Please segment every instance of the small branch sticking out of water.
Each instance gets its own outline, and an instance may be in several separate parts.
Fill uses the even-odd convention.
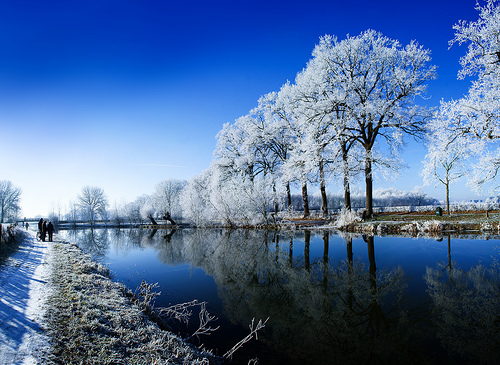
[[[214,316],[211,316],[207,310],[206,309],[206,302],[201,302],[201,307],[199,315],[200,324],[199,327],[190,337],[191,338],[195,336],[204,335],[209,335],[213,332],[217,330],[221,326],[218,326],[215,328],[208,326],[209,323],[218,319]]]
[[[173,318],[177,320],[186,324],[187,325],[192,314],[192,311],[188,309],[199,304],[197,300],[192,300],[194,301],[173,305],[166,308],[159,308],[159,314],[162,318],[164,316],[169,318]]]

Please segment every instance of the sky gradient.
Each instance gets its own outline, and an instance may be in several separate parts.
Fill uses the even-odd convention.
[[[356,35],[367,29],[374,29],[405,44],[414,39],[432,51],[432,64],[438,65],[438,79],[429,83],[427,105],[436,106],[441,99],[460,98],[467,90],[471,80],[458,81],[459,58],[466,53],[466,47],[456,45],[448,50],[448,41],[454,37],[452,26],[460,20],[476,20],[475,0],[441,0],[411,2],[387,0],[376,1],[226,1],[112,0],[0,1],[0,170],[0,180],[9,180],[22,189],[22,216],[47,215],[52,209],[65,211],[70,201],[74,201],[83,186],[92,185],[103,188],[111,204],[134,200],[139,195],[152,193],[156,183],[169,178],[188,179],[209,166],[215,146],[216,135],[224,123],[233,121],[255,107],[259,96],[278,89],[305,67],[320,36],[331,34],[343,39],[347,34]],[[401,190],[410,190],[423,184],[420,173],[425,152],[424,146],[409,143],[402,156],[410,168],[395,182],[375,180],[374,187],[395,187]],[[470,199],[476,196],[463,184],[452,186],[452,199]],[[439,199],[444,199],[444,192],[431,186],[424,189]]]

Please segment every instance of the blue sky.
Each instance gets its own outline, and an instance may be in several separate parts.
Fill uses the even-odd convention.
[[[331,33],[341,38],[372,28],[405,44],[414,39],[432,51],[432,63],[438,66],[438,79],[429,83],[428,105],[438,105],[440,99],[458,98],[466,92],[470,80],[458,81],[459,58],[466,52],[466,47],[454,46],[448,51],[448,41],[453,38],[453,26],[459,19],[476,20],[475,0],[425,0],[413,2],[385,0],[376,1],[226,1],[110,0],[0,1],[0,180],[10,180],[23,190],[22,200],[23,216],[47,215],[52,208],[64,210],[85,185],[95,185],[104,189],[111,203],[134,200],[139,195],[152,193],[158,181],[170,178],[188,179],[209,166],[217,133],[225,122],[232,122],[256,106],[259,96],[278,89],[305,67],[320,36]],[[377,181],[374,185],[409,190],[423,183],[419,174],[425,151],[424,146],[411,144],[404,151],[404,160],[410,167],[399,180],[392,182]],[[457,199],[475,198],[462,184],[455,187]],[[427,188],[427,193],[442,199],[442,189]]]

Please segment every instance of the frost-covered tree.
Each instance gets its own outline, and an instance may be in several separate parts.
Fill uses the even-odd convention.
[[[341,176],[342,183],[344,190],[344,205],[347,210],[351,209],[350,194],[350,178],[360,170],[359,162],[362,159],[355,144],[355,139],[348,128],[353,128],[354,120],[349,112],[347,105],[349,94],[347,89],[338,84],[338,78],[339,68],[332,57],[332,50],[326,43],[322,43],[313,50],[313,57],[308,63],[306,68],[296,76],[297,103],[301,106],[301,113],[307,116],[306,121],[309,148],[313,150],[311,162],[316,165],[318,174],[322,199],[322,212],[327,213],[326,198],[326,175]]]
[[[71,201],[68,203],[67,212],[65,215],[66,220],[75,224],[79,217],[79,207],[77,202],[75,201]]]
[[[253,137],[247,139],[247,144],[251,144],[247,151],[254,154],[254,162],[256,170],[261,174],[261,184],[264,180],[272,191],[273,197],[274,212],[278,214],[278,203],[283,200],[280,198],[282,190],[286,190],[288,207],[290,206],[291,194],[289,181],[283,179],[283,167],[289,156],[292,145],[290,132],[283,124],[277,112],[277,93],[270,93],[259,98],[258,106],[250,111],[247,128],[252,132],[248,134]]]
[[[470,147],[464,138],[455,138],[452,126],[454,121],[449,119],[446,110],[446,103],[442,103],[440,110],[435,113],[434,117],[428,124],[428,129],[429,133],[428,137],[429,141],[428,152],[423,162],[424,166],[422,173],[425,185],[433,184],[441,184],[445,186],[447,214],[450,215],[450,185],[466,174],[465,162],[470,151]]]
[[[161,216],[168,216],[169,214],[173,216],[179,215],[181,210],[180,208],[179,201],[180,194],[187,182],[175,179],[168,179],[160,182],[156,185],[155,190],[151,198],[157,214]]]
[[[283,167],[288,159],[293,148],[293,142],[294,140],[292,131],[288,128],[289,122],[281,97],[277,92],[272,92],[260,97],[256,110],[264,115],[265,122],[262,137],[265,144],[270,154],[269,159],[270,163],[270,171],[275,178],[282,181],[279,185],[283,186],[286,192],[286,206],[290,209],[292,204],[290,182],[283,174]]]
[[[103,189],[93,186],[84,186],[77,198],[77,203],[84,218],[89,220],[93,225],[97,218],[104,218],[106,214],[106,209],[108,205],[108,201]]]
[[[153,199],[150,197],[145,203],[145,204],[141,206],[140,211],[141,218],[145,220],[150,220],[151,224],[156,225],[157,225],[157,223],[154,217],[155,213],[156,215],[156,210],[154,206],[153,205]]]
[[[246,128],[249,117],[245,116],[236,120],[234,124],[225,123],[222,129],[216,136],[217,141],[216,148],[214,152],[214,158],[218,167],[224,175],[240,174],[244,174],[248,176],[252,179],[255,175],[254,166],[254,155],[247,150],[247,145],[245,141],[247,134]]]
[[[147,204],[150,198],[147,194],[144,194],[136,198],[135,201],[127,203],[125,207],[125,215],[128,220],[130,223],[134,222],[138,222],[142,223],[141,208],[146,204]]]
[[[458,75],[459,79],[463,79],[468,76],[476,77],[472,82],[467,95],[461,99],[442,104],[442,108],[446,111],[448,119],[453,121],[453,129],[454,137],[467,139],[467,144],[473,148],[482,150],[479,160],[474,164],[474,174],[470,182],[475,190],[480,191],[484,184],[493,180],[497,177],[500,167],[500,126],[498,122],[500,118],[500,4],[498,0],[489,0],[482,6],[477,2],[476,7],[479,13],[479,20],[470,22],[461,21],[454,26],[455,32],[455,38],[450,41],[450,46],[456,43],[461,44],[468,44],[467,54],[461,58],[460,63],[462,67]]]
[[[303,109],[297,99],[297,86],[287,83],[280,88],[276,102],[276,111],[283,123],[283,127],[289,131],[291,148],[288,157],[283,166],[282,172],[284,181],[296,182],[300,185],[303,204],[303,214],[305,218],[310,215],[309,206],[309,201],[307,185],[315,171],[312,161],[312,156],[314,153],[307,140],[308,136],[306,130],[307,120],[307,116],[303,113]]]
[[[11,181],[6,180],[2,180],[0,183],[0,223],[3,223],[5,219],[14,218],[20,211],[20,202],[22,190],[14,185]]]
[[[287,153],[287,147],[283,147],[282,131],[277,133],[275,121],[271,111],[273,100],[272,96],[267,95],[259,100],[259,106],[251,110],[249,114],[239,118],[232,124],[226,123],[217,136],[217,147],[214,154],[210,186],[211,201],[214,208],[222,216],[226,216],[229,211],[239,215],[246,222],[258,219],[251,214],[256,214],[266,221],[268,208],[267,199],[272,195],[272,204],[276,213],[278,209],[279,195],[282,190],[279,183],[284,159]],[[267,203],[261,203],[264,196]],[[230,220],[224,219],[229,224]]]
[[[372,216],[373,165],[376,161],[375,149],[377,141],[383,139],[394,153],[401,144],[403,134],[409,134],[417,137],[423,135],[425,118],[428,114],[425,109],[415,105],[415,97],[426,92],[426,82],[436,77],[435,67],[428,65],[430,58],[430,51],[423,48],[414,41],[403,47],[397,40],[392,40],[373,30],[368,30],[355,37],[348,36],[345,40],[338,41],[336,37],[327,35],[321,38],[319,44],[315,49],[315,53],[323,52],[328,54],[328,61],[332,65],[331,84],[341,89],[346,96],[345,107],[354,123],[348,127],[350,133],[363,148],[365,153],[364,164],[367,216]]]
[[[326,187],[335,157],[335,143],[337,136],[334,131],[339,130],[334,128],[336,119],[332,118],[329,112],[331,105],[324,105],[324,99],[331,95],[325,96],[325,83],[323,79],[323,74],[315,68],[313,60],[307,65],[309,66],[296,76],[296,87],[291,89],[295,91],[293,97],[293,101],[296,109],[295,113],[301,115],[301,118],[296,118],[297,142],[296,150],[303,160],[305,166],[304,170],[308,172],[312,180],[319,183],[321,199],[321,211],[323,215],[327,215],[328,211]],[[333,99],[331,103],[337,103]]]
[[[210,183],[211,173],[209,169],[206,169],[199,175],[192,177],[187,183],[180,195],[180,202],[182,209],[183,217],[191,221],[194,225],[199,227],[207,225],[212,222],[212,218],[214,215],[214,209],[210,202]]]

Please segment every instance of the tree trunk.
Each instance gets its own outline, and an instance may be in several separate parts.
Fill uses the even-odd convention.
[[[342,147],[343,169],[343,175],[344,197],[344,206],[347,210],[351,210],[351,202],[350,187],[349,180],[348,159],[348,155],[347,150],[345,144]]]
[[[450,216],[450,212],[449,195],[449,181],[447,181],[445,185],[446,189],[446,199],[447,211],[447,215]]]
[[[365,164],[365,175],[366,193],[365,191],[366,197],[366,213],[365,217],[370,219],[373,215],[373,187],[372,170],[371,151],[366,151]]]
[[[321,210],[323,217],[326,217],[328,214],[328,206],[326,190],[325,183],[324,172],[323,163],[321,162],[320,161],[319,168],[320,185],[321,199],[322,199]]]
[[[175,221],[171,218],[171,216],[169,212],[166,212],[164,216],[163,215],[163,219],[164,219],[168,221],[173,225],[176,225]]]
[[[306,181],[302,186],[302,194],[303,204],[304,218],[309,216],[310,214],[308,200],[307,185]]]
[[[321,210],[323,217],[327,217],[328,215],[328,208],[327,197],[326,188],[323,183],[320,187],[321,194],[322,200]]]
[[[276,188],[276,184],[274,182],[273,184],[273,191],[274,195],[273,199],[274,203],[274,214],[277,215],[278,213],[279,206],[278,205],[278,200]]]
[[[151,216],[153,215],[148,215],[148,217],[153,225],[157,225],[157,223],[153,217]]]
[[[290,184],[288,181],[286,185],[287,202],[287,206],[290,211],[291,209],[292,204],[291,193]]]

